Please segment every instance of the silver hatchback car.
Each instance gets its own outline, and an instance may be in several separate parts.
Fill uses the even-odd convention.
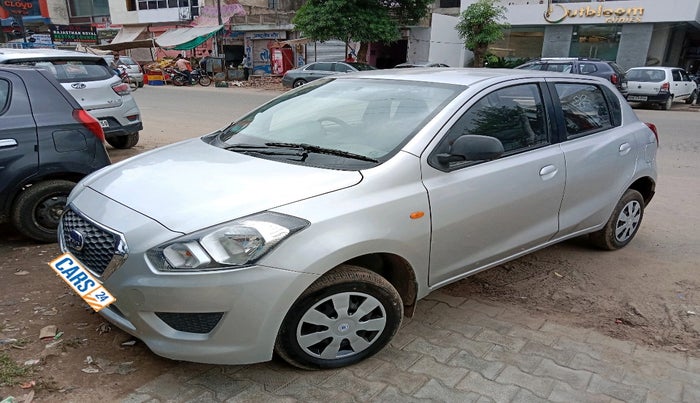
[[[561,241],[587,234],[594,245],[607,250],[622,248],[633,239],[655,190],[657,138],[654,126],[641,122],[612,84],[600,78],[537,71],[446,69],[383,70],[328,77],[287,92],[216,132],[148,152],[100,170],[79,183],[71,195],[58,233],[63,254],[51,266],[82,295],[96,290],[91,305],[112,323],[146,343],[156,354],[179,360],[228,364],[252,363],[271,359],[275,351],[291,364],[304,368],[334,368],[355,363],[381,350],[398,331],[403,315],[412,315],[418,301],[439,287]]]

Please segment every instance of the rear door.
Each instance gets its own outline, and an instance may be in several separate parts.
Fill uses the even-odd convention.
[[[31,111],[29,99],[26,89],[22,80],[15,74],[5,70],[0,70],[0,196],[0,207],[7,207],[8,200],[4,199],[18,183],[36,174],[38,170],[39,160],[36,126]]]
[[[672,92],[676,98],[682,97],[684,98],[690,95],[691,90],[690,83],[689,79],[683,70],[679,69],[672,69],[672,78],[673,80],[671,84],[672,88]]]

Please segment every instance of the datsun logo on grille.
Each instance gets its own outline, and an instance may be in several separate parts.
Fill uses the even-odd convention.
[[[68,247],[77,251],[82,251],[85,245],[85,238],[83,234],[78,230],[72,229],[67,234],[66,243]]]

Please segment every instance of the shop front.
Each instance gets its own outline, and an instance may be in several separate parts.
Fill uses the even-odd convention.
[[[611,1],[589,0],[554,0],[544,1],[512,0],[501,2],[506,8],[506,20],[511,26],[504,38],[490,46],[490,53],[505,59],[530,59],[538,57],[587,57],[615,61],[625,69],[638,66],[651,65],[680,66],[692,72],[697,71],[700,56],[700,0],[677,0],[672,3],[655,0],[625,0]],[[461,2],[463,10],[474,1]]]

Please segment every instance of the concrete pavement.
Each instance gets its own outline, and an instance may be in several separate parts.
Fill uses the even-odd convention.
[[[438,291],[419,302],[416,317],[406,321],[389,347],[373,357],[357,365],[339,370],[305,371],[290,367],[280,361],[244,366],[217,366],[186,363],[144,385],[121,401],[125,403],[148,402],[330,402],[362,401],[387,402],[437,401],[444,402],[665,402],[700,402],[700,360],[684,352],[668,353],[608,337],[591,330],[570,328],[528,314],[516,307],[477,300],[454,297]]]

